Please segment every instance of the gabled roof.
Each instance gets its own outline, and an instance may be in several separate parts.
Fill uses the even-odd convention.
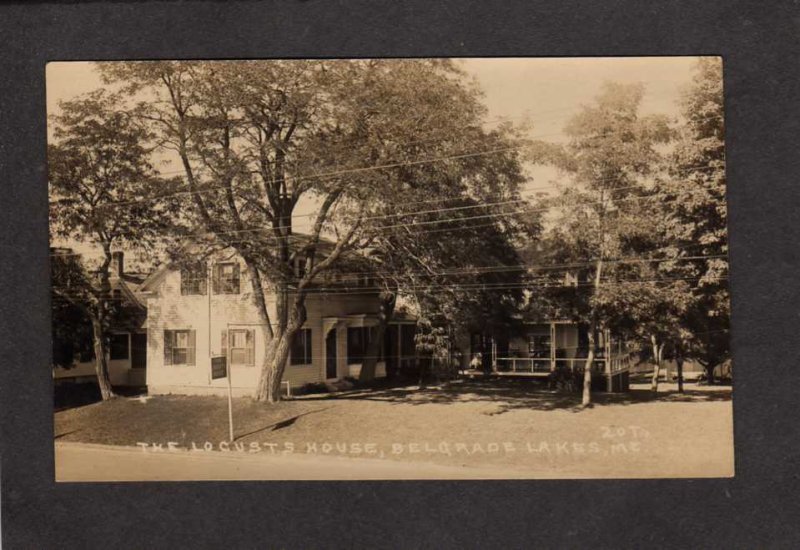
[[[344,272],[365,271],[369,269],[372,263],[368,258],[360,254],[352,252],[347,252],[326,272],[332,274]],[[137,291],[143,293],[152,292],[156,286],[168,272],[174,269],[175,262],[168,261],[164,263],[146,277],[138,286]],[[310,241],[311,235],[300,233],[292,233],[292,248],[296,250],[302,249]],[[325,257],[335,249],[335,243],[321,236],[316,249]],[[184,245],[184,253],[192,247],[200,246],[199,237],[197,242]]]

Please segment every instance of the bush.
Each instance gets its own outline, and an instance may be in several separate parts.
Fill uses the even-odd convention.
[[[300,387],[296,392],[297,395],[302,395],[324,393],[329,393],[329,388],[323,383],[316,382],[318,383],[307,383]]]
[[[548,387],[562,393],[576,393],[580,391],[582,387],[582,383],[583,369],[577,369],[573,370],[565,365],[557,365],[548,377]]]

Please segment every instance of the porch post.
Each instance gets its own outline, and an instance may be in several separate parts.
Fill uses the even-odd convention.
[[[607,358],[606,363],[606,369],[608,373],[611,373],[611,355],[612,351],[611,340],[611,336],[610,329],[606,329],[605,340],[605,344],[606,352],[605,354]]]
[[[556,341],[556,327],[555,322],[551,321],[550,324],[550,368],[551,372],[555,371],[556,367],[556,347],[555,349]]]
[[[399,323],[397,326],[397,373],[401,372],[402,362],[402,330],[403,324]]]

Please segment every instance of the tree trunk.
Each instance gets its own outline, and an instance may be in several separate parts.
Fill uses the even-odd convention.
[[[658,385],[660,373],[660,348],[657,341],[656,337],[653,335],[651,335],[651,341],[653,356],[654,368],[651,380],[651,392],[658,392]]]
[[[268,374],[268,392],[266,396],[267,403],[275,403],[281,400],[281,384],[283,375],[290,350],[291,340],[296,332],[296,328],[291,330],[287,330],[277,342]]]
[[[595,333],[597,329],[598,321],[598,314],[596,305],[592,304],[591,308],[588,341],[589,349],[584,374],[582,400],[582,407],[588,407],[591,403],[591,370],[595,355]],[[601,241],[600,252],[600,259],[596,262],[593,286],[595,297],[599,292],[603,268],[602,251],[603,247]],[[611,360],[607,356],[606,361]]]
[[[677,371],[678,393],[684,393],[683,378],[683,364],[684,360],[682,354],[678,351],[675,358],[676,363]]]
[[[291,343],[294,336],[306,321],[305,294],[298,294],[295,298],[290,314],[286,315],[285,310],[278,312],[279,329],[274,332],[274,337],[268,342],[259,383],[256,395],[256,400],[274,403],[281,400],[281,383],[291,347]],[[281,293],[279,292],[279,304],[281,299]],[[285,327],[279,326],[285,322]]]
[[[383,342],[386,329],[395,307],[396,297],[395,293],[384,293],[381,297],[381,301],[378,314],[378,323],[363,360],[359,377],[359,382],[368,382],[374,379],[380,350]]]
[[[116,397],[111,385],[108,372],[108,367],[106,353],[106,348],[105,335],[102,321],[96,317],[92,315],[93,340],[95,359],[95,369],[101,396],[104,401]]]
[[[584,371],[582,394],[582,407],[588,407],[591,403],[591,391],[592,373],[591,373],[595,355],[595,327],[593,323],[589,328],[588,341],[589,350],[587,356]]]

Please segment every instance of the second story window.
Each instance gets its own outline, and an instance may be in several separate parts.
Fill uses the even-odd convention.
[[[181,295],[206,295],[207,287],[206,265],[202,263],[198,263],[192,265],[181,267]]]
[[[215,294],[240,294],[240,268],[238,263],[232,262],[227,263],[219,263],[214,265],[213,278],[213,289]]]

